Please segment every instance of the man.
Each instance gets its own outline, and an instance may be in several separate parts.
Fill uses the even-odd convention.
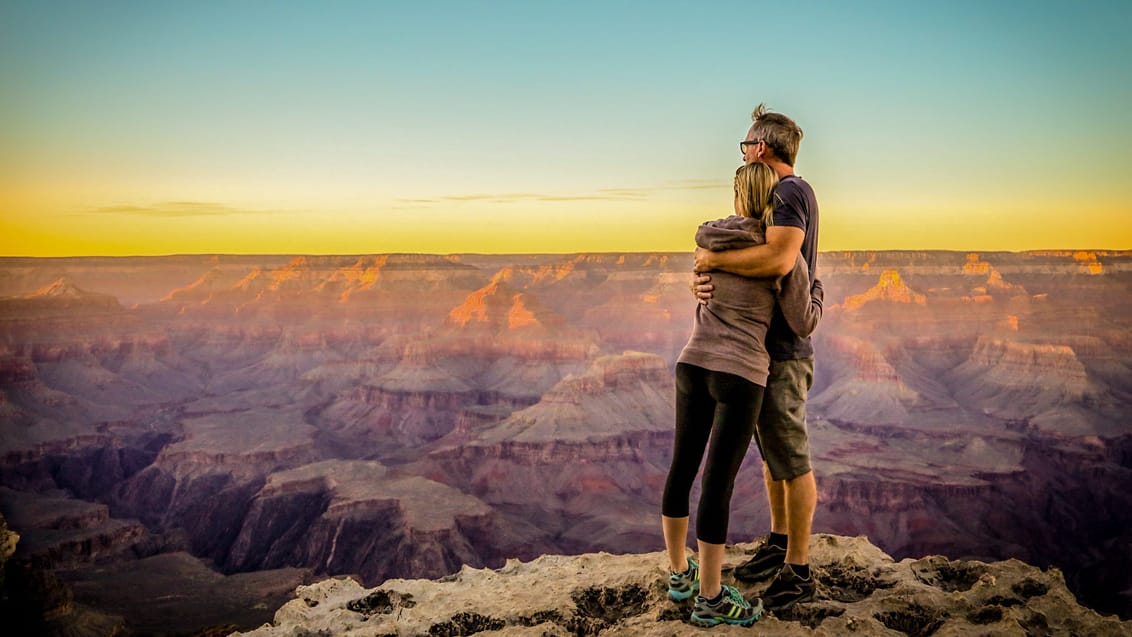
[[[780,310],[776,310],[767,334],[767,349],[772,359],[763,404],[756,425],[755,439],[764,462],[764,473],[771,513],[771,532],[765,545],[749,560],[736,568],[735,577],[745,581],[758,581],[775,576],[762,598],[766,610],[781,610],[814,598],[815,584],[809,567],[808,544],[817,497],[816,483],[811,466],[804,406],[813,378],[813,350],[810,338],[798,338],[789,328]],[[810,185],[794,174],[793,166],[803,134],[802,129],[786,115],[768,112],[762,103],[752,113],[753,122],[740,148],[745,163],[761,162],[773,168],[781,180],[776,190],[773,223],[766,231],[766,244],[738,250],[714,252],[700,248],[696,249],[694,290],[702,303],[713,297],[709,271],[719,270],[750,277],[778,277],[790,272],[800,251],[808,265],[811,285],[816,274],[819,213],[816,198]]]

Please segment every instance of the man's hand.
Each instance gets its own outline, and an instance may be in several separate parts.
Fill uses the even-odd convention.
[[[712,292],[715,288],[710,282],[712,277],[707,274],[694,274],[690,287],[691,290],[696,297],[699,303],[706,305],[713,296]]]
[[[697,247],[694,253],[694,264],[693,271],[696,273],[703,273],[717,268],[714,259],[716,253],[701,247]]]

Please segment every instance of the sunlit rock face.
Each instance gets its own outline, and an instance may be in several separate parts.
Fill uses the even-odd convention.
[[[656,517],[673,444],[673,365],[690,332],[694,313],[688,253],[686,254],[504,255],[211,256],[125,259],[0,259],[0,487],[14,510],[9,525],[28,540],[22,549],[75,584],[75,608],[107,603],[131,626],[131,587],[100,596],[114,578],[208,571],[219,578],[251,577],[266,569],[356,577],[370,587],[390,577],[429,577],[549,554],[655,551],[662,545]],[[814,337],[817,367],[807,410],[820,500],[814,528],[849,535],[863,534],[898,559],[937,553],[956,559],[1018,559],[1063,569],[1069,588],[1091,607],[1130,614],[1132,484],[1132,254],[1099,251],[1026,253],[864,252],[822,253],[817,269],[826,289],[825,316]],[[758,452],[751,448],[735,485],[729,540],[741,543],[766,532],[768,520]],[[67,511],[69,523],[34,512]]]

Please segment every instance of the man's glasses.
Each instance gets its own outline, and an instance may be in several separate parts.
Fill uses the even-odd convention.
[[[756,140],[747,140],[739,142],[740,153],[745,155],[747,150],[747,146],[752,146],[756,145],[765,141],[764,139],[760,139]]]

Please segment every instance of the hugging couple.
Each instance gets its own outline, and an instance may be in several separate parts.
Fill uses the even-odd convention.
[[[668,593],[674,601],[695,598],[690,622],[706,627],[723,623],[750,626],[767,610],[780,610],[814,599],[815,583],[809,566],[808,545],[817,497],[806,430],[805,403],[813,379],[814,359],[810,336],[821,316],[823,288],[814,275],[817,261],[818,207],[812,187],[793,172],[803,131],[791,118],[759,105],[752,114],[753,122],[740,146],[744,164],[735,172],[733,216],[702,224],[697,230],[692,289],[698,299],[693,331],[676,364],[676,413],[674,451],[662,501],[662,526],[669,565]],[[746,600],[736,588],[720,582],[734,480],[753,437],[761,454],[772,525],[766,541],[750,559],[734,568],[734,577],[745,582],[771,581],[760,599]],[[686,553],[690,491],[702,461],[704,466],[696,523],[699,562]]]

